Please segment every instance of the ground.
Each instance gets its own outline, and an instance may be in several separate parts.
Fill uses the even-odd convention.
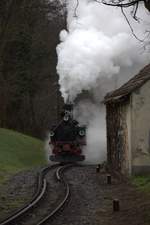
[[[35,192],[35,185],[37,178],[37,170],[34,170],[30,171],[19,172],[15,175],[14,175],[6,181],[1,184],[0,187],[0,221],[1,221],[5,218],[11,213],[15,212],[17,209],[21,207],[31,199]]]
[[[121,225],[150,225],[150,194],[146,188],[143,189],[139,186],[144,187],[145,183],[145,178],[123,179],[113,178],[112,184],[108,185],[106,182],[106,174],[96,173],[96,166],[86,166],[82,167],[80,166],[78,167],[74,167],[65,172],[65,175],[71,187],[71,199],[68,204],[60,215],[51,222],[51,225]],[[4,208],[7,201],[7,208],[11,211],[12,209],[8,205],[12,203],[18,195],[21,200],[22,198],[26,201],[33,195],[34,191],[34,183],[36,180],[36,170],[17,174],[7,182],[7,193],[6,190],[6,186],[1,185],[0,190],[1,193],[0,198],[1,217],[0,220],[8,213],[8,210],[4,212],[3,208]],[[117,198],[120,202],[120,212],[113,212],[112,201]],[[52,194],[52,191],[57,184],[52,178],[52,174],[47,177],[49,184],[50,191]],[[58,189],[55,188],[53,195],[49,195],[50,198],[58,193]],[[9,202],[8,201],[7,197],[10,197],[10,193],[13,193]],[[150,178],[146,179],[146,183],[150,183]],[[43,204],[43,206],[50,205],[50,199],[48,204]],[[137,183],[139,187],[136,187]],[[44,212],[46,210],[43,208]]]
[[[150,196],[140,191],[132,184],[130,180],[122,180],[114,179],[112,185],[106,185],[106,176],[95,172],[97,168],[89,166],[88,167],[78,168],[74,168],[66,173],[66,175],[71,185],[72,189],[72,198],[67,208],[65,208],[63,215],[52,224],[59,225],[81,225],[85,224],[88,225],[128,225],[126,224],[135,225],[150,225],[150,214],[149,216],[150,208]],[[113,212],[112,205],[112,200],[116,198],[120,200],[120,212]]]

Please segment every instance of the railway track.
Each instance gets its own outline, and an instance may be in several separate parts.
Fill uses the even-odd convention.
[[[65,187],[65,194],[63,198],[59,203],[49,214],[50,215],[48,215],[38,223],[35,225],[43,225],[48,221],[54,217],[62,208],[69,199],[70,195],[70,189],[69,185],[65,179],[63,175],[63,171],[72,165],[66,165],[64,166],[60,166],[56,171],[55,176],[56,174],[56,178],[59,182],[63,183],[63,184]]]
[[[22,216],[27,215],[31,212],[32,208],[37,205],[40,201],[45,195],[47,187],[47,181],[45,175],[51,170],[56,168],[55,174],[57,181],[61,182],[64,187],[64,196],[62,200],[58,203],[54,209],[49,212],[49,214],[40,220],[39,221],[36,225],[42,225],[44,224],[55,216],[58,211],[60,211],[65,204],[69,198],[70,194],[70,190],[69,185],[65,179],[63,175],[64,170],[65,170],[71,166],[73,165],[71,164],[60,166],[59,164],[55,164],[55,165],[47,167],[46,167],[40,171],[38,178],[38,181],[37,190],[34,196],[30,202],[26,205],[10,216],[1,222],[0,221],[0,225],[8,225],[16,223],[16,221],[20,221],[22,217]]]

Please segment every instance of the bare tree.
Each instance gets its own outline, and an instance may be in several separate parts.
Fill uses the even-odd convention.
[[[134,19],[137,20],[138,20],[136,16],[137,11],[140,3],[143,2],[145,6],[145,7],[150,13],[150,0],[94,0],[95,2],[102,3],[106,5],[111,6],[120,7],[123,13],[123,8],[125,8],[132,7],[132,8],[131,12]]]
[[[146,43],[144,42],[146,41],[144,40],[149,39],[150,34],[150,30],[145,30],[146,37],[144,39],[140,39],[134,32],[134,30],[130,23],[129,19],[124,10],[126,8],[131,8],[131,15],[138,23],[140,20],[137,16],[137,11],[140,5],[140,3],[144,3],[145,8],[150,12],[150,0],[92,0],[98,3],[100,3],[109,6],[115,7],[119,7],[129,26],[133,35],[138,41]],[[145,46],[146,48],[146,45],[149,45],[149,40]],[[77,0],[77,6],[79,2],[79,1],[80,0]]]

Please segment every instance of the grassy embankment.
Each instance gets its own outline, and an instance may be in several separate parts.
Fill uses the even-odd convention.
[[[0,183],[4,181],[5,178],[6,180],[9,176],[22,170],[31,169],[31,168],[36,166],[40,166],[46,163],[46,160],[42,141],[39,140],[35,138],[30,137],[14,131],[0,128]]]
[[[132,179],[133,183],[136,185],[139,190],[145,193],[150,195],[150,175],[144,175],[146,176],[142,175],[144,176],[134,176]]]
[[[144,221],[143,219],[143,224],[150,224],[150,219],[149,206],[150,200],[149,202],[150,198],[150,175],[144,175],[146,176],[142,175],[144,176],[136,176],[132,177],[132,181],[135,186],[136,184],[136,186],[141,193],[143,197],[144,197],[146,201],[143,201],[145,202],[141,204],[141,207],[140,205],[142,212],[144,209],[143,215]]]

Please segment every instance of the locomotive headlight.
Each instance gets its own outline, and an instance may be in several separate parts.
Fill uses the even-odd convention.
[[[55,135],[54,131],[50,131],[50,137],[53,137]]]
[[[65,115],[64,118],[64,120],[65,122],[69,120],[69,116]]]
[[[80,136],[85,136],[85,131],[84,130],[80,130],[79,133]]]

